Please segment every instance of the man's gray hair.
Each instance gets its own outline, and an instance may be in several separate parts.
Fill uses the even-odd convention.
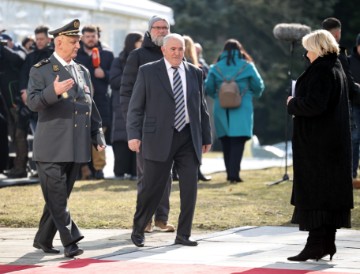
[[[163,40],[163,46],[167,46],[166,45],[168,41],[168,40],[172,39],[176,39],[182,42],[185,47],[185,41],[183,37],[184,36],[179,35],[181,34],[173,33],[169,33],[171,34],[166,35]]]

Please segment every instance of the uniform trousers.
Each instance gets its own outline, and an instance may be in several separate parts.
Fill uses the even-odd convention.
[[[167,160],[163,162],[144,159],[144,172],[141,181],[142,187],[137,196],[137,202],[136,211],[134,217],[134,230],[142,233],[157,208],[163,196],[167,189],[167,186],[170,176],[173,163],[178,172],[180,193],[180,213],[178,221],[177,235],[190,236],[193,218],[195,209],[197,193],[197,175],[199,164],[194,148],[191,136],[190,127],[186,126],[181,132],[174,131],[171,149]]]
[[[52,242],[57,231],[59,231],[61,241],[64,247],[80,241],[83,237],[76,224],[71,218],[70,212],[67,207],[68,199],[72,190],[80,168],[81,164],[69,162],[63,163],[40,162],[36,162],[38,172],[42,191],[45,200],[45,204],[42,216],[40,220],[39,227],[35,237],[34,242],[38,242],[46,246],[52,246]]]

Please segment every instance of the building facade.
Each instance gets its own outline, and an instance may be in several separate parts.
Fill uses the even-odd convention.
[[[101,36],[101,41],[112,49],[116,55],[121,51],[126,34],[131,31],[146,32],[149,18],[155,15],[159,15],[168,19],[171,24],[174,24],[173,13],[172,9],[166,6],[147,0],[137,0],[133,1],[125,0],[79,0],[75,1],[71,0],[2,0],[0,4],[0,30],[6,29],[6,33],[11,35],[15,41],[20,42],[23,37],[33,34],[34,29],[39,25],[43,24],[48,26],[51,30],[59,27],[69,22],[74,18],[78,18],[83,26],[87,24],[94,24],[98,26],[102,29]]]

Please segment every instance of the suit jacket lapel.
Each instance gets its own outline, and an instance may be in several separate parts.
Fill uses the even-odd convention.
[[[191,78],[191,71],[187,62],[183,62],[185,70],[186,80],[186,86],[187,100],[188,102],[190,98],[193,93],[192,91],[194,88],[194,79]]]
[[[174,97],[174,96],[172,88],[166,67],[164,59],[160,59],[162,60],[158,63],[158,70],[159,70],[157,74],[159,78],[159,82],[163,85],[164,88],[173,99]]]

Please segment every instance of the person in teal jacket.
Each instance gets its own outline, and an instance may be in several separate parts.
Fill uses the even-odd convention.
[[[214,99],[213,115],[216,133],[222,144],[225,164],[227,175],[227,180],[231,183],[236,183],[244,181],[240,177],[240,165],[243,154],[245,142],[251,138],[253,134],[253,96],[260,97],[264,90],[264,83],[253,62],[251,57],[237,40],[230,39],[225,42],[224,48],[217,61],[217,63],[211,66],[205,82],[205,91],[207,95]],[[218,94],[220,86],[223,81],[221,74],[227,79],[234,77],[240,70],[241,72],[235,79],[241,94],[243,95],[241,104],[238,108],[226,109],[221,107],[219,101]]]

